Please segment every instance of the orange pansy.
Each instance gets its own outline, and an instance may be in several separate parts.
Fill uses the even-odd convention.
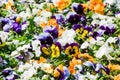
[[[108,67],[110,70],[120,70],[120,65],[117,65],[109,64]]]
[[[114,77],[114,80],[120,80],[120,74],[118,74],[118,75]]]
[[[90,7],[89,8],[93,11],[97,13],[104,14],[104,5],[102,1],[103,0],[90,0]]]
[[[76,72],[75,68],[74,70],[75,65],[82,64],[81,60],[77,60],[75,57],[70,61],[69,66],[68,68],[71,74],[75,74]]]
[[[71,0],[60,0],[57,2],[57,6],[58,10],[63,10],[64,9],[71,4]]]

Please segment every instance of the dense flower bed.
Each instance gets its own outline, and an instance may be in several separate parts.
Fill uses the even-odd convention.
[[[0,80],[120,80],[120,0],[0,0]]]

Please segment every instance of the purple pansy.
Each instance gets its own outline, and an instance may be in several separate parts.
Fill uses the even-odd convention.
[[[22,22],[21,24],[15,21],[16,17],[17,16],[13,16],[9,18],[2,18],[0,21],[1,21],[1,25],[3,29],[5,32],[9,32],[10,28],[11,29],[17,33],[21,33],[23,29],[24,30],[25,30],[27,26],[27,25],[26,21]]]
[[[82,5],[78,3],[74,3],[73,2],[72,7],[77,14],[83,14],[84,9]]]
[[[101,26],[98,28],[104,31],[104,34],[109,35],[113,34],[116,30],[113,26],[102,26],[104,25]]]
[[[72,44],[67,44],[64,46],[64,50],[65,49],[70,46],[72,47],[75,46],[79,47],[80,46],[76,43],[70,43]]]
[[[48,27],[46,27],[42,30],[45,32],[51,34],[51,35],[55,40],[58,36],[58,31],[56,27],[52,26]]]
[[[43,45],[47,45],[45,44],[51,45],[53,43],[53,39],[50,33],[44,33],[46,32],[42,33],[38,36],[38,40],[40,40],[42,46]]]
[[[20,78],[17,73],[15,73],[13,69],[9,68],[7,68],[3,70],[2,73],[2,74],[5,78],[5,80],[14,80]]]
[[[80,20],[81,16],[73,12],[71,12],[67,14],[67,21],[72,24],[78,24],[76,23],[80,22]]]
[[[53,18],[55,18],[58,24],[60,25],[64,25],[65,23],[65,19],[63,15],[61,14],[55,14]]]

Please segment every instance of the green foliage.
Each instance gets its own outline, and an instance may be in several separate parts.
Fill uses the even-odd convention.
[[[89,0],[72,0],[72,2],[81,3],[85,3]]]

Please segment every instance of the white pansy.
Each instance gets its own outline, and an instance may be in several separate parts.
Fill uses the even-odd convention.
[[[41,16],[47,17],[51,17],[52,15],[52,13],[48,11],[44,10],[41,12]]]
[[[80,48],[83,49],[85,49],[90,45],[86,40],[81,46]]]
[[[8,38],[9,34],[8,32],[0,31],[0,38],[2,42],[6,42],[7,38]]]
[[[95,56],[98,58],[102,58],[103,54],[104,55],[106,56],[108,60],[115,59],[111,56],[110,56],[109,52],[110,53],[114,51],[113,47],[109,46],[109,43],[115,43],[117,39],[115,38],[117,37],[109,37],[105,43],[100,47],[98,51],[97,51]]]
[[[39,40],[36,40],[32,41],[32,46],[33,50],[36,50],[40,45],[40,41]]]
[[[19,55],[20,53],[17,51],[13,51],[11,54],[11,56],[15,56],[14,57]]]
[[[24,21],[31,16],[30,9],[28,8],[25,10],[27,11],[23,11],[18,14],[19,17],[23,19],[23,21]]]
[[[52,13],[47,11],[42,11],[40,16],[34,17],[34,23],[35,21],[38,26],[40,23],[41,22],[47,23],[48,22],[48,18],[52,16]]]
[[[36,57],[39,57],[41,55],[40,46],[40,41],[39,40],[36,40],[32,41],[32,47],[35,52]]]
[[[94,39],[94,38],[89,42],[92,44],[102,45],[106,42],[103,42],[106,40],[102,37],[97,37],[97,40]]]
[[[30,49],[30,44],[26,44],[28,45],[24,45],[17,48],[17,51],[27,51],[28,49],[29,47]]]
[[[37,70],[34,69],[34,67],[30,67],[32,68],[28,69],[28,71],[26,71],[21,75],[21,79],[25,80],[29,80],[34,74],[37,74]]]
[[[76,35],[74,30],[72,29],[68,30],[64,30],[66,31],[62,34],[62,37],[58,39],[58,43],[59,41],[63,47],[66,43],[71,43],[75,42],[74,37],[75,39],[75,35]]]
[[[82,44],[80,48],[82,49],[86,49],[88,47],[92,48],[92,46],[96,44],[97,45],[102,45],[106,42],[103,41],[106,40],[102,37],[97,37],[96,41],[93,37],[90,41],[88,40],[87,40]]]
[[[117,37],[109,37],[106,42],[106,43],[110,42],[108,43],[115,43],[117,41]]]
[[[92,15],[93,20],[91,24],[93,25],[96,24],[107,26],[115,24],[114,23],[114,19],[116,18],[108,16],[95,13],[95,14]]]
[[[80,74],[78,71],[76,75],[75,74],[76,80],[86,80],[86,78],[90,80],[97,80],[98,76],[98,74],[94,75],[88,72],[87,71],[86,75]]]
[[[39,9],[34,8],[33,10],[32,8],[32,14],[34,15],[38,14],[39,10]]]
[[[8,2],[5,0],[0,0],[0,7],[4,4]]]
[[[34,21],[38,26],[40,23],[41,17],[39,15],[38,17],[34,17]]]

